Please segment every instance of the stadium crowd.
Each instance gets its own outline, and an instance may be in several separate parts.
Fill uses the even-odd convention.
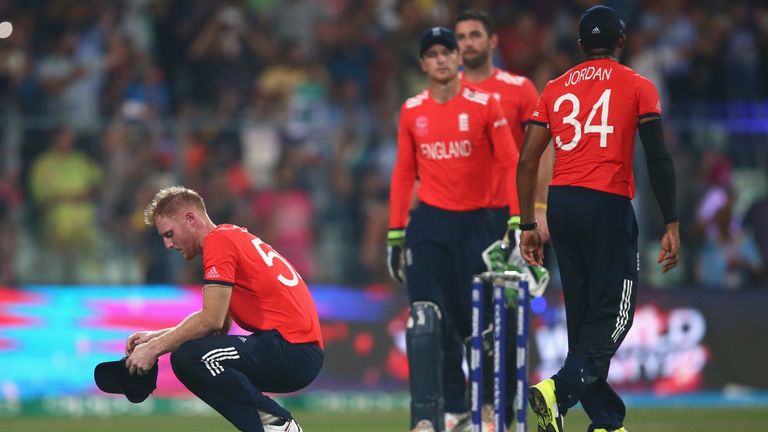
[[[142,222],[143,207],[158,187],[184,183],[204,195],[212,220],[241,224],[266,240],[289,259],[307,280],[359,285],[387,282],[384,241],[387,229],[388,183],[396,148],[396,116],[401,103],[425,85],[418,61],[418,34],[432,25],[448,25],[459,10],[470,7],[492,11],[501,41],[495,60],[503,68],[532,78],[538,89],[579,61],[581,53],[571,39],[581,11],[595,1],[277,0],[78,0],[8,1],[0,5],[0,19],[13,23],[13,34],[0,41],[0,216],[0,283],[188,283],[200,281],[179,258],[163,252],[154,232]],[[663,94],[666,132],[677,170],[683,251],[683,266],[662,282],[669,287],[694,285],[722,289],[765,285],[768,262],[768,96],[768,5],[758,1],[637,0],[605,3],[616,8],[632,29],[622,61],[651,79]],[[660,232],[662,221],[647,187],[639,190],[635,204],[645,233]],[[644,237],[642,250],[655,254],[654,238]],[[662,281],[651,274],[646,283],[661,287]]]

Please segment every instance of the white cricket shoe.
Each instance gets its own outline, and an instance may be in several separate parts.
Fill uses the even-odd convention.
[[[302,432],[303,430],[293,418],[291,420],[281,425],[263,425],[264,432]]]
[[[446,432],[471,432],[471,412],[457,413],[450,413],[446,412],[444,417],[445,421],[445,428]]]
[[[411,431],[412,432],[435,432],[435,430],[430,420],[420,420]]]

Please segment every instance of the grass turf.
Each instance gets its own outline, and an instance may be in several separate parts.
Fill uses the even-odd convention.
[[[4,432],[70,431],[87,432],[95,431],[132,432],[143,430],[170,432],[204,432],[233,431],[233,427],[220,417],[206,416],[189,417],[168,415],[118,417],[102,418],[92,417],[77,419],[50,417],[29,417],[0,419],[0,429]],[[626,425],[631,432],[681,432],[685,431],[708,432],[763,430],[768,422],[768,408],[702,408],[698,409],[629,409]],[[407,431],[407,411],[325,413],[294,410],[293,414],[307,432],[380,432]],[[572,410],[566,418],[566,432],[586,431],[588,421],[583,411],[577,408]],[[535,419],[529,423],[528,431],[535,431]]]

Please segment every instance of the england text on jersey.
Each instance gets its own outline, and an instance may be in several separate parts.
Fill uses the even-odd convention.
[[[510,202],[516,193],[514,171],[518,158],[518,151],[498,101],[489,94],[463,84],[457,96],[444,103],[438,103],[425,91],[407,100],[401,108],[398,129],[398,146],[397,159],[392,175],[390,195],[390,227],[405,227],[414,181],[419,178],[418,197],[420,201],[445,210],[464,211],[490,207],[493,194],[493,162],[497,161],[504,166],[505,181],[513,185],[506,201]]]

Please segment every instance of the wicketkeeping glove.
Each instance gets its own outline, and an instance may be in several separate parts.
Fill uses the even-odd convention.
[[[529,289],[531,295],[537,297],[542,296],[551,278],[547,269],[541,266],[529,266],[522,257],[517,246],[520,240],[520,231],[518,230],[520,219],[518,216],[512,216],[508,222],[508,229],[504,238],[493,243],[483,252],[482,257],[489,271],[499,272],[502,271],[517,271],[528,275]]]
[[[402,229],[389,229],[387,237],[387,263],[390,276],[396,281],[401,284],[405,282],[404,260],[405,238],[405,231]]]
[[[519,216],[511,216],[508,222],[508,227],[503,239],[496,241],[483,251],[482,257],[489,271],[498,272],[509,271],[520,271],[520,268],[510,268],[510,257],[513,252],[516,242],[514,234],[519,226],[520,220]]]

